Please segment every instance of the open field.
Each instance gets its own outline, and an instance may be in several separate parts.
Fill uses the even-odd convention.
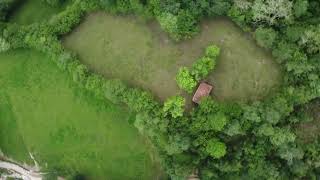
[[[81,173],[93,179],[135,179],[157,179],[160,172],[156,157],[144,137],[140,136],[136,129],[128,123],[128,120],[135,117],[135,115],[120,107],[107,102],[102,102],[74,86],[65,73],[58,70],[55,64],[42,54],[31,50],[16,50],[0,55],[0,82],[2,86],[0,98],[0,114],[1,135],[0,141],[1,149],[9,156],[17,160],[30,162],[27,152],[31,152],[45,171],[72,174]]]
[[[12,14],[10,18],[10,21],[15,23],[24,25],[29,24],[36,22],[39,22],[50,19],[51,16],[58,13],[64,9],[70,2],[71,1],[66,1],[63,6],[53,7],[50,6],[46,4],[40,0],[25,0]]]
[[[95,71],[104,75],[109,78],[119,78],[134,86],[141,87],[150,91],[162,100],[180,92],[175,81],[175,76],[178,70],[182,66],[190,66],[195,60],[203,55],[205,47],[212,43],[219,45],[222,50],[215,72],[210,75],[207,80],[215,86],[213,95],[221,100],[252,100],[262,98],[271,90],[275,87],[280,84],[280,79],[281,73],[278,66],[272,59],[270,54],[261,48],[257,47],[253,39],[229,20],[222,18],[211,20],[205,20],[201,26],[201,33],[192,39],[178,43],[174,42],[162,31],[157,23],[153,22],[145,22],[134,17],[112,16],[98,11],[87,16],[82,24],[75,29],[72,33],[64,38],[63,42],[66,47],[78,53],[82,62],[86,64]]]

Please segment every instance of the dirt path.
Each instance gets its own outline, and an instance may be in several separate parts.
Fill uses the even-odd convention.
[[[10,162],[0,161],[0,168],[5,169],[11,172],[14,172],[13,176],[10,177],[16,176],[15,177],[21,176],[20,177],[24,180],[42,180],[42,176],[41,173],[30,170],[13,163]]]

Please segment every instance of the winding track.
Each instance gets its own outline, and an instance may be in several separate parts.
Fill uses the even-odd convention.
[[[41,173],[32,171],[33,170],[29,170],[18,165],[10,162],[0,161],[0,168],[5,169],[11,171],[13,171],[23,176],[23,180],[42,180],[42,176]]]

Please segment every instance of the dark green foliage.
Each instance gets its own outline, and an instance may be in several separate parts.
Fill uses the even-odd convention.
[[[49,4],[51,6],[58,6],[62,4],[65,0],[42,0],[43,2]]]
[[[271,48],[277,37],[277,35],[275,31],[271,28],[257,28],[255,32],[255,37],[258,44],[263,47],[267,48]]]
[[[0,3],[0,22],[6,20],[7,18],[8,13],[20,3],[23,1],[20,0],[1,0]]]
[[[294,10],[294,14],[296,17],[300,17],[306,14],[308,9],[309,4],[308,0],[298,0],[294,3],[293,10]]]

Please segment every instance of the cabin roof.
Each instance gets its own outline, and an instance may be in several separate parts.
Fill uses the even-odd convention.
[[[198,87],[198,88],[195,93],[192,99],[192,101],[198,104],[199,104],[200,101],[202,97],[204,97],[209,96],[211,91],[212,91],[213,88],[214,87],[204,82],[202,82]]]

